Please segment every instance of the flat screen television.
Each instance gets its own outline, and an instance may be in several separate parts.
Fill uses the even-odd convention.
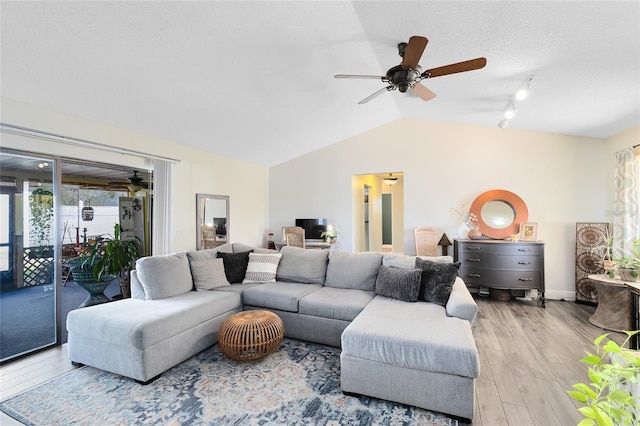
[[[226,235],[226,218],[213,218],[215,229],[216,227],[216,235],[222,235],[222,236]]]
[[[316,218],[314,219],[295,219],[295,226],[302,227],[305,231],[305,239],[312,240],[322,240],[322,233],[326,231],[327,223],[327,219]]]

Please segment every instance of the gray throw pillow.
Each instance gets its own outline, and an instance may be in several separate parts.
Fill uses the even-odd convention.
[[[203,291],[212,290],[216,288],[230,285],[225,274],[224,263],[223,259],[217,258],[214,259],[190,261],[190,267],[196,291]]]
[[[218,252],[216,257],[223,258],[225,274],[229,282],[233,284],[236,283],[242,283],[245,277],[249,259],[249,255],[252,251],[236,253],[226,253]]]
[[[379,295],[400,300],[407,302],[414,302],[418,301],[421,282],[422,270],[418,269],[403,269],[380,265],[375,287],[375,293]]]
[[[421,300],[438,304],[444,306],[447,304],[450,295],[459,270],[460,262],[452,263],[440,263],[418,258],[416,260],[416,268],[423,270],[422,275],[419,298]]]

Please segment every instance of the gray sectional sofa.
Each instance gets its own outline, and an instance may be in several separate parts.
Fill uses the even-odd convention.
[[[150,382],[166,370],[216,343],[218,329],[227,317],[242,310],[266,309],[276,313],[283,320],[286,337],[341,347],[341,388],[345,393],[371,396],[445,413],[465,419],[473,419],[475,407],[475,382],[479,372],[479,359],[471,329],[478,308],[462,280],[454,274],[453,285],[440,283],[453,268],[451,257],[424,258],[368,252],[352,253],[335,250],[307,250],[285,246],[280,253],[235,243],[208,250],[176,253],[139,259],[131,277],[132,298],[73,311],[67,317],[69,358],[75,364],[88,365],[132,378],[142,383]]]

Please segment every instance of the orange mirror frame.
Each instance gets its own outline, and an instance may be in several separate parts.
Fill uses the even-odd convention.
[[[508,238],[513,234],[518,234],[520,223],[528,222],[528,209],[524,201],[517,194],[504,190],[490,190],[479,195],[473,202],[470,208],[470,213],[475,214],[478,219],[479,228],[483,235],[493,239],[504,239]],[[500,229],[492,227],[485,222],[482,217],[482,210],[486,203],[494,201],[502,201],[508,204],[514,210],[514,221],[508,226]]]

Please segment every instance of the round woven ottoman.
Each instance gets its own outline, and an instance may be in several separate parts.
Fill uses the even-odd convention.
[[[274,352],[282,341],[284,334],[284,326],[281,319],[273,312],[261,310],[250,310],[233,314],[224,321],[218,333],[218,342],[222,352],[230,358],[239,361],[250,361],[260,359]]]

